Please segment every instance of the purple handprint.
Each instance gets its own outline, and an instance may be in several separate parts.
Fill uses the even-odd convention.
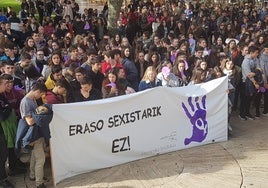
[[[203,96],[202,99],[202,107],[200,107],[200,104],[199,97],[195,97],[194,101],[192,101],[192,97],[189,97],[188,99],[188,103],[191,109],[191,113],[189,111],[183,102],[182,101],[182,106],[185,112],[185,113],[190,120],[191,124],[192,124],[193,128],[192,136],[189,138],[185,138],[184,143],[186,145],[187,145],[194,141],[197,142],[202,142],[206,137],[208,133],[208,126],[206,118],[206,105],[205,107],[206,100],[206,96]],[[195,106],[194,107],[193,102],[195,102]],[[192,112],[193,114],[192,116],[191,114]]]

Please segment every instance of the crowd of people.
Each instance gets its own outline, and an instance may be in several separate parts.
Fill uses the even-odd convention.
[[[45,0],[22,0],[20,13],[13,11],[12,7],[8,7],[7,11],[0,12],[0,109],[0,186],[5,188],[14,187],[7,177],[26,172],[27,165],[21,162],[20,157],[30,153],[30,180],[36,181],[36,187],[45,187],[44,166],[49,137],[41,129],[33,115],[39,105],[89,101],[129,94],[156,87],[184,87],[188,85],[198,84],[224,76],[228,76],[229,131],[233,131],[230,122],[230,115],[232,111],[239,110],[239,116],[241,120],[253,120],[268,115],[268,26],[268,3],[247,3],[222,5],[197,1],[195,3],[173,0],[161,3],[148,0],[133,0],[122,9],[117,20],[117,26],[112,34],[107,28],[108,13],[109,9],[106,2],[100,14],[97,9],[89,8],[80,11],[79,6],[75,0]],[[8,158],[8,172],[4,168]]]

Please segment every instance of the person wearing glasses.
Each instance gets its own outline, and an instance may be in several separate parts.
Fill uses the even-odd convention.
[[[40,73],[42,72],[44,65],[47,65],[47,61],[45,60],[45,56],[44,51],[41,47],[40,49],[38,49],[36,53],[36,57],[35,61],[36,67]]]

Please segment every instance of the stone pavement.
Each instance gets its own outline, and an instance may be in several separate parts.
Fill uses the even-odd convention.
[[[109,187],[141,188],[142,187],[187,188],[197,187],[200,188],[213,188],[217,187],[221,188],[224,186],[228,188],[249,187],[253,187],[264,188],[268,187],[268,117],[262,117],[253,121],[241,121],[238,117],[236,112],[231,119],[233,126],[233,131],[230,136],[229,141],[221,143],[216,143],[198,147],[182,150],[132,162],[117,166],[79,175],[65,180],[59,183],[57,187],[71,188],[80,187],[98,187],[102,188]],[[24,187],[29,188],[34,187],[34,182],[29,181],[28,174],[9,178],[18,188]],[[45,175],[51,180],[47,184],[48,187],[53,187],[49,163],[47,160]]]

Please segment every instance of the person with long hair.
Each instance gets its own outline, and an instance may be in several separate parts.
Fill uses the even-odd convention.
[[[132,62],[133,57],[131,52],[131,48],[127,47],[126,48],[122,48],[122,55],[123,61],[122,59],[122,64],[124,68],[126,73],[126,77],[127,81],[131,84],[132,88],[136,91],[138,90],[138,83],[139,85],[138,76],[138,72],[136,67],[133,61]]]
[[[209,68],[212,68],[216,66],[219,66],[220,62],[220,58],[221,48],[220,46],[212,46],[210,55],[206,58],[207,62]]]
[[[60,66],[64,67],[63,64],[63,62],[61,60],[61,56],[59,52],[53,52],[48,62],[48,65],[44,65],[43,69],[41,74],[42,74],[45,80],[46,80],[51,72],[52,67],[56,65],[60,65]]]
[[[190,85],[204,83],[206,78],[206,71],[201,68],[202,67],[198,67],[194,69],[192,75],[191,80],[188,85]]]
[[[102,40],[104,35],[106,32],[106,30],[103,19],[101,18],[97,18],[96,31],[96,33],[95,33],[97,37],[96,36],[97,41],[101,41]]]
[[[162,86],[162,82],[161,81],[157,79],[157,72],[155,67],[151,66],[149,66],[146,70],[142,79],[139,84],[139,91],[141,91],[152,88],[160,86]]]
[[[265,39],[268,39],[264,37],[266,36],[262,35],[259,35],[256,40],[255,45],[261,48],[263,48],[265,44]]]
[[[225,54],[230,58],[232,57],[232,55],[236,50],[238,41],[235,39],[226,39],[227,46],[226,47],[224,50]]]
[[[241,75],[237,68],[235,66],[234,62],[230,59],[229,59],[225,61],[225,65],[222,69],[223,73],[228,76],[229,84],[230,85],[231,83],[231,86],[229,88],[229,93],[228,95],[233,106],[235,99],[235,92],[236,88],[240,82],[241,78]]]
[[[116,68],[112,68],[108,73],[107,77],[104,80],[102,84],[102,94],[103,98],[108,98],[123,95],[125,94],[125,91],[121,84],[120,86]]]
[[[224,52],[225,46],[223,39],[220,35],[216,40],[215,46],[217,46],[220,50],[220,52]]]
[[[156,69],[160,63],[160,59],[159,54],[155,51],[149,54],[149,58],[148,63],[149,61],[150,66],[154,66]]]
[[[174,33],[177,37],[178,36],[181,34],[185,35],[186,34],[186,30],[184,26],[182,21],[177,21],[175,26],[174,29]]]
[[[157,79],[161,81],[162,85],[162,86],[169,87],[177,87],[181,86],[181,81],[178,77],[173,74],[172,69],[172,65],[170,61],[163,61],[163,63],[159,66],[158,70]]]
[[[120,48],[121,47],[121,43],[122,39],[120,35],[121,34],[116,33],[118,34],[115,34],[114,39],[114,43],[115,47]]]
[[[125,71],[123,67],[117,67],[116,66],[115,71],[117,74],[119,84],[121,85],[124,90],[125,88],[125,94],[130,94],[136,92],[131,86],[127,80],[126,77]]]
[[[185,60],[184,60],[178,59],[180,60],[177,60],[173,66],[172,72],[179,78],[181,83],[180,86],[184,86],[188,85],[188,84],[190,81],[191,76],[189,72],[189,71],[186,70],[186,65]]]
[[[24,48],[30,47],[34,47],[36,50],[36,46],[33,38],[30,36],[31,37],[27,37],[23,48],[22,50],[23,52]]]

